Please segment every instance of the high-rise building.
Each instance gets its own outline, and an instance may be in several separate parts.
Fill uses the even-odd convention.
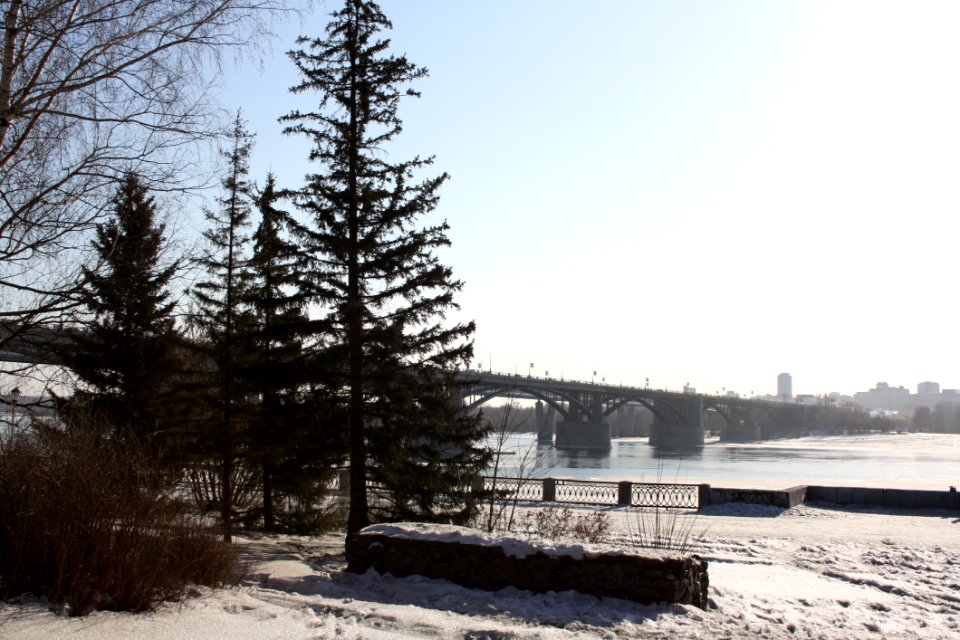
[[[917,395],[939,395],[941,391],[939,383],[927,381],[918,383],[917,388]]]
[[[792,376],[788,373],[780,373],[777,378],[777,394],[778,400],[785,402],[791,401],[793,397],[792,390]]]

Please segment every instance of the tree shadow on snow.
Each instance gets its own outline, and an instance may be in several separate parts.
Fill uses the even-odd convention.
[[[883,515],[889,516],[924,517],[951,519],[956,524],[960,523],[957,510],[923,507],[895,507],[875,505],[844,505],[822,502],[807,502],[804,506],[813,509],[838,513],[857,513]]]
[[[687,615],[688,606],[672,604],[644,604],[611,597],[601,598],[573,591],[551,592],[541,594],[509,587],[496,591],[488,591],[464,587],[448,580],[432,579],[417,575],[402,577],[379,573],[372,569],[363,574],[346,573],[344,556],[315,558],[320,562],[317,574],[298,578],[277,578],[261,576],[261,586],[307,597],[322,597],[325,602],[309,605],[317,614],[351,618],[358,616],[355,601],[364,602],[364,610],[371,603],[394,606],[409,606],[471,617],[510,618],[536,625],[560,628],[575,627],[582,631],[585,625],[607,629],[626,623],[639,624],[666,616]]]
[[[706,506],[699,510],[695,515],[702,516],[746,517],[753,518],[774,518],[782,515],[788,510],[781,507],[772,505],[747,503],[732,502],[723,504]]]

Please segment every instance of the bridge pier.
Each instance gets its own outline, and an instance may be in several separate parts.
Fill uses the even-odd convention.
[[[762,429],[759,423],[756,409],[749,408],[740,412],[743,418],[741,422],[727,424],[720,432],[720,439],[724,442],[745,442],[758,441],[762,439]]]
[[[661,412],[656,411],[649,441],[651,446],[662,447],[684,447],[704,445],[703,410],[703,400],[701,396],[692,395],[688,398],[670,400],[677,413],[673,420],[664,419]]]
[[[578,448],[611,449],[610,425],[603,421],[602,398],[601,393],[585,393],[580,396],[581,403],[578,405],[572,402],[568,403],[568,409],[566,419],[556,423],[555,446],[559,448]]]
[[[796,405],[781,407],[778,412],[779,417],[778,424],[778,429],[776,434],[770,434],[776,437],[798,437],[804,433],[809,427],[811,415],[811,411],[817,407],[796,404]]]
[[[542,401],[538,400],[535,406],[535,411],[538,443],[547,444],[552,444],[554,439],[554,426],[556,415],[555,407],[546,405]]]
[[[604,422],[582,421],[558,421],[556,425],[556,433],[555,446],[559,448],[578,448],[611,449],[610,429],[609,424]]]
[[[762,440],[762,430],[759,424],[754,421],[747,421],[737,424],[728,424],[720,431],[720,440],[724,442],[749,442]]]

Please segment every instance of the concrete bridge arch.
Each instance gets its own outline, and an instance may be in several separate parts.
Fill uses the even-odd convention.
[[[651,445],[661,447],[685,447],[702,445],[704,441],[704,417],[707,411],[722,416],[721,439],[731,441],[753,441],[778,435],[800,435],[810,419],[806,407],[796,404],[730,397],[684,393],[653,389],[471,371],[458,374],[461,383],[465,385],[462,399],[467,406],[475,408],[495,397],[513,397],[533,399],[543,402],[551,416],[557,416],[556,433],[540,431],[541,441],[549,441],[552,436],[557,446],[610,448],[610,431],[607,421],[613,412],[631,403],[643,406],[651,411],[654,419],[650,439]]]

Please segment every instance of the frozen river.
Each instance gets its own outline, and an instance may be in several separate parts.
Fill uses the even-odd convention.
[[[649,447],[646,437],[613,439],[611,451],[555,449],[551,446],[537,446],[534,434],[511,435],[506,445],[513,453],[504,458],[503,467],[514,467],[520,459],[534,460],[538,476],[577,479],[650,481],[688,482],[730,487],[783,488],[801,484],[814,484],[900,488],[947,489],[949,485],[960,486],[960,435],[940,434],[889,434],[811,437],[742,444],[711,442],[699,448],[663,451]]]

